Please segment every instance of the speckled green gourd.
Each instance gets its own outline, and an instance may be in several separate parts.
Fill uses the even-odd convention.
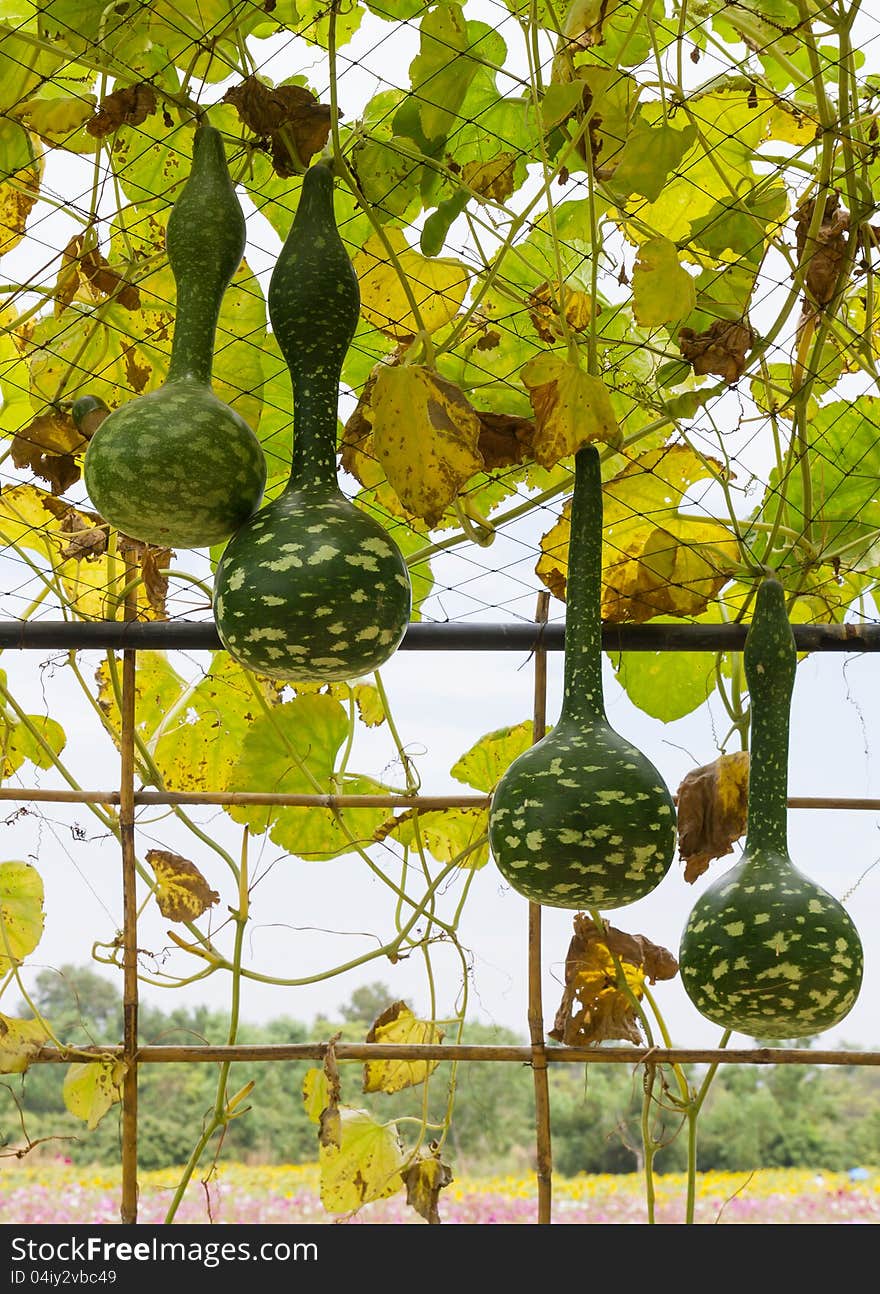
[[[679,947],[680,974],[687,994],[701,1014],[719,1026],[760,1038],[795,1038],[822,1032],[842,1021],[858,998],[863,972],[863,951],[860,937],[846,910],[835,898],[799,871],[790,858],[787,840],[787,793],[790,709],[797,658],[782,585],[770,577],[760,585],[743,655],[751,705],[751,743],[747,830],[742,859],[711,885],[693,905]]]
[[[379,668],[395,652],[407,627],[411,605],[411,585],[404,559],[385,528],[346,498],[339,487],[336,462],[337,412],[341,367],[359,320],[360,297],[357,276],[337,230],[333,206],[333,176],[329,164],[321,160],[307,171],[293,224],[271,275],[268,300],[271,323],[291,375],[294,400],[293,452],[290,478],[283,492],[257,512],[229,542],[215,571],[214,616],[223,646],[243,665],[263,674],[282,679],[335,681],[350,679]]]
[[[556,727],[509,766],[496,788],[490,808],[489,840],[496,866],[512,887],[529,900],[549,906],[577,909],[615,909],[634,902],[651,892],[667,874],[677,842],[674,800],[654,765],[609,725],[604,708],[600,609],[602,533],[602,493],[599,457],[595,446],[587,446],[576,454],[568,563],[563,704]]]
[[[266,459],[254,431],[236,411],[218,398],[211,385],[214,341],[222,298],[245,251],[245,219],[228,172],[222,138],[216,128],[203,123],[195,131],[192,169],[170,213],[165,242],[176,287],[176,310],[170,365],[165,382],[155,390],[119,406],[101,424],[88,444],[83,467],[84,481],[93,505],[110,523],[129,536],[151,544],[175,548],[207,547],[227,539],[255,510],[262,500],[266,477]]]

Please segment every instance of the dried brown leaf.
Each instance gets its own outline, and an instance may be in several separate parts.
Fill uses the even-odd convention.
[[[108,541],[108,530],[106,526],[94,524],[83,514],[71,507],[61,519],[60,532],[69,536],[69,540],[61,550],[61,557],[65,559],[71,558],[75,560],[100,558],[106,553]]]
[[[320,1115],[318,1140],[319,1146],[340,1148],[342,1142],[340,1106],[341,1088],[335,1047],[341,1035],[338,1031],[329,1039],[323,1062],[323,1071],[327,1084],[327,1103]]]
[[[795,212],[796,238],[798,266],[807,265],[804,281],[809,304],[826,305],[834,295],[847,249],[847,236],[850,225],[849,213],[840,207],[840,195],[836,193],[826,195],[820,224],[814,239],[809,238],[809,229],[816,209],[816,198],[803,201]]]
[[[406,1187],[406,1202],[431,1224],[441,1224],[438,1205],[440,1191],[454,1180],[450,1166],[440,1160],[440,1151],[436,1142],[432,1142],[427,1151],[421,1151],[403,1172],[402,1176]]]
[[[156,96],[152,86],[146,82],[140,82],[130,86],[114,90],[111,94],[102,99],[95,115],[86,125],[85,130],[94,137],[100,138],[116,131],[122,125],[136,126],[144,122],[146,118],[156,111]]]
[[[83,250],[84,235],[78,234],[70,239],[62,254],[62,260],[55,291],[55,315],[59,316],[75,297],[81,285],[87,285],[93,298],[97,300],[113,297],[120,305],[129,310],[140,309],[140,294],[138,288],[115,271],[96,247]]]
[[[749,753],[743,751],[721,756],[709,764],[695,768],[687,773],[678,787],[677,818],[679,853],[686,865],[684,875],[685,882],[692,883],[705,872],[711,861],[731,853],[733,844],[746,831],[749,766]]]
[[[311,91],[300,85],[280,85],[272,88],[253,75],[225,92],[224,99],[235,107],[243,124],[259,136],[267,140],[275,172],[285,178],[301,173],[308,165],[312,157],[323,150],[329,137],[331,126],[331,106],[320,103]]]
[[[574,932],[567,952],[563,995],[549,1037],[566,1045],[593,1045],[608,1039],[621,1039],[638,1044],[643,1041],[633,1000],[641,997],[643,983],[674,978],[678,971],[678,962],[668,950],[639,935],[633,936],[606,924],[601,930],[590,917],[578,912],[573,919]],[[626,992],[620,984],[615,959],[619,962],[630,992]]]
[[[165,619],[168,582],[167,570],[173,557],[173,550],[163,547],[155,547],[120,533],[118,537],[118,547],[121,554],[129,554],[139,564],[144,587],[148,603],[156,619]]]
[[[61,494],[80,477],[80,468],[74,457],[85,449],[86,442],[69,414],[54,409],[35,417],[30,424],[12,439],[11,454],[14,465],[19,469],[28,468],[37,476],[50,484],[53,494]]]
[[[718,319],[707,330],[698,334],[689,328],[680,328],[678,336],[679,347],[684,358],[692,365],[695,375],[715,374],[721,377],[731,386],[744,374],[747,355],[754,342],[754,333],[750,325],[745,320],[733,321]]]
[[[481,428],[477,449],[484,459],[484,466],[487,471],[503,467],[521,464],[534,459],[534,443],[536,428],[533,420],[516,415],[500,414],[477,410]]]
[[[473,161],[465,164],[461,173],[464,183],[472,190],[483,198],[501,203],[505,202],[513,193],[515,183],[514,170],[518,154],[504,151],[487,162]]]
[[[530,318],[539,337],[549,345],[556,345],[565,335],[560,319],[563,311],[570,330],[578,334],[588,328],[592,315],[592,302],[588,294],[563,284],[561,288],[558,282],[552,285],[545,281],[530,293],[528,300]]]

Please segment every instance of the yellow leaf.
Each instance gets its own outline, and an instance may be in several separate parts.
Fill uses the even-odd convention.
[[[665,613],[683,617],[699,615],[727,582],[738,561],[738,550],[731,532],[719,522],[702,520],[681,511],[682,496],[692,483],[710,475],[721,463],[697,455],[686,446],[665,446],[642,454],[604,485],[604,521],[602,618],[612,622],[642,622]],[[560,519],[543,538],[536,573],[554,595],[564,600],[570,507],[567,502]]]
[[[517,724],[487,733],[456,761],[451,770],[451,775],[459,781],[487,793],[492,792],[509,765],[533,744],[533,720],[526,720]]]
[[[418,1020],[406,1004],[400,1001],[393,1004],[378,1017],[366,1037],[366,1041],[387,1044],[426,1044],[442,1042],[445,1033],[432,1022]],[[368,1093],[381,1091],[390,1094],[421,1083],[437,1068],[439,1060],[414,1061],[378,1060],[364,1062],[363,1092]]]
[[[364,1204],[395,1194],[403,1185],[401,1173],[405,1158],[396,1127],[379,1123],[365,1110],[342,1106],[339,1111],[341,1136],[339,1147],[320,1145],[319,1150],[320,1180],[320,1198],[326,1210],[336,1214],[354,1212]]]
[[[711,861],[731,853],[733,844],[746,831],[749,770],[749,755],[746,750],[723,755],[710,763],[690,770],[681,781],[677,794],[677,830],[680,856],[686,865],[684,875],[685,882],[692,883],[704,873]]]
[[[329,1099],[329,1084],[327,1076],[323,1070],[318,1068],[310,1068],[304,1076],[302,1086],[302,1094],[306,1115],[311,1122],[318,1124],[323,1110],[327,1107]]]
[[[514,192],[514,170],[518,155],[511,152],[503,152],[487,162],[473,161],[466,163],[463,168],[461,177],[465,185],[485,199],[503,203]]]
[[[380,725],[386,720],[385,712],[380,693],[376,687],[371,684],[354,684],[352,690],[358,709],[361,721],[368,727],[375,727]]]
[[[164,652],[156,651],[142,651],[137,654],[135,684],[136,729],[145,742],[151,741],[186,689],[185,681],[177,672]],[[98,685],[97,699],[113,730],[114,740],[118,747],[121,718],[116,693],[107,663],[103,661],[95,672],[95,680]],[[177,789],[190,789],[175,782],[169,782]],[[117,680],[120,676],[120,666],[117,664]]]
[[[458,388],[424,365],[382,368],[377,375],[373,393],[373,448],[389,482],[403,506],[433,527],[456,497],[461,487],[484,466],[478,447],[481,425],[479,416]]]
[[[811,143],[821,137],[822,130],[820,121],[795,107],[786,105],[782,102],[777,102],[767,114],[767,138],[783,141],[801,147]]]
[[[521,370],[521,378],[529,393],[529,398],[535,413],[536,431],[533,447],[534,458],[543,467],[551,467],[563,458],[573,454],[588,443],[598,441],[617,447],[621,441],[621,433],[606,386],[600,378],[586,373],[578,366],[554,354],[542,353],[530,360]]]
[[[89,1130],[93,1130],[111,1107],[122,1099],[122,1085],[126,1069],[125,1062],[118,1060],[69,1064],[63,1085],[64,1104],[69,1112],[86,1123]]]
[[[427,258],[409,247],[402,229],[391,227],[385,232],[408,283],[424,329],[432,334],[449,322],[461,307],[468,284],[468,270],[463,263],[453,258]],[[353,261],[360,285],[362,315],[369,323],[396,340],[408,340],[420,330],[396,266],[390,260],[383,241],[375,233],[365,243]]]
[[[20,125],[9,118],[0,118],[0,151],[4,159],[0,173],[0,257],[16,247],[24,236],[27,219],[38,198],[44,169],[42,157],[35,155],[32,139]]]
[[[35,1019],[27,1020],[16,1019],[0,1014],[0,1074],[21,1073],[27,1069],[33,1056],[37,1054],[49,1036],[42,1023]]]
[[[220,897],[217,892],[210,889],[205,879],[195,865],[184,857],[168,851],[153,849],[146,852],[147,861],[153,869],[157,883],[156,899],[162,915],[170,921],[183,922],[194,920],[219,901]]]
[[[26,862],[16,860],[0,863],[0,976],[6,975],[10,969],[33,951],[42,937],[44,922],[43,904],[44,890],[41,876],[33,866]]]
[[[665,237],[656,237],[643,242],[639,249],[633,272],[633,312],[637,323],[645,327],[655,327],[676,319],[683,319],[694,309],[696,302],[695,280],[680,263],[675,244]]]
[[[415,848],[418,840],[438,862],[451,862],[463,854],[458,865],[465,869],[475,870],[484,866],[489,860],[489,847],[486,838],[488,830],[488,808],[453,808],[437,810],[411,810],[396,817],[390,824],[386,822],[375,835],[375,839],[383,839],[392,834],[402,845]]]
[[[92,117],[97,100],[94,94],[49,98],[34,98],[16,106],[12,114],[37,135],[53,142],[62,142],[78,130]]]

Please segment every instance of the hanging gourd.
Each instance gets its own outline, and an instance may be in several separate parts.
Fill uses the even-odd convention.
[[[166,379],[157,389],[123,404],[103,420],[88,444],[82,474],[92,503],[104,518],[126,535],[151,544],[174,548],[208,547],[228,538],[260,505],[266,480],[266,457],[252,429],[238,413],[215,394],[211,384],[215,336],[222,299],[245,251],[246,234],[244,216],[228,171],[220,132],[205,122],[195,129],[192,168],[170,212],[166,235],[167,254],[176,286],[175,318],[170,363]]]
[[[820,1032],[840,1022],[852,1008],[860,991],[864,953],[858,932],[842,904],[798,870],[789,856],[787,840],[787,791],[790,711],[797,656],[781,583],[768,577],[759,587],[744,650],[744,663],[751,705],[751,743],[746,838],[741,860],[710,886],[693,905],[679,946],[680,973],[688,996],[701,1014],[719,1026],[756,1037],[793,1038]]]
[[[411,604],[411,584],[404,558],[384,527],[346,498],[339,487],[336,462],[337,412],[341,367],[359,319],[360,297],[357,277],[335,223],[332,164],[322,159],[305,173],[297,212],[270,279],[267,303],[273,330],[291,374],[294,406],[292,466],[285,489],[256,513],[229,542],[217,567],[214,590],[214,613],[219,636],[230,654],[247,667],[277,679],[344,681],[377,669],[394,653],[407,628]]]
[[[595,446],[588,445],[575,456],[575,482],[571,506],[567,580],[563,702],[558,722],[550,732],[508,766],[496,789],[490,807],[489,840],[496,865],[513,888],[531,901],[554,907],[612,909],[628,905],[651,892],[667,874],[677,844],[674,799],[654,765],[609,725],[604,708],[602,673],[601,618],[602,493],[599,456]]]

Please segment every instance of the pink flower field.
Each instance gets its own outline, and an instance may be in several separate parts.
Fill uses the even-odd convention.
[[[848,1174],[787,1170],[702,1174],[697,1182],[697,1224],[834,1224],[880,1224],[880,1168],[873,1168],[854,1181]],[[356,1216],[326,1213],[320,1201],[318,1166],[253,1166],[222,1164],[209,1184],[193,1181],[177,1215],[175,1223],[356,1225],[362,1223],[429,1225],[399,1195],[365,1206]],[[101,1224],[119,1222],[119,1170],[98,1167],[86,1169],[61,1162],[5,1161],[0,1179],[0,1223],[24,1225],[68,1223]],[[642,1178],[634,1174],[553,1180],[553,1223],[558,1224],[644,1224],[647,1219]],[[538,1222],[535,1181],[530,1177],[461,1178],[440,1193],[441,1223],[487,1225],[531,1224]],[[141,1175],[139,1221],[146,1223],[162,1223],[178,1177],[172,1170]],[[685,1180],[680,1174],[656,1178],[656,1221],[661,1224],[681,1224],[684,1220]]]

